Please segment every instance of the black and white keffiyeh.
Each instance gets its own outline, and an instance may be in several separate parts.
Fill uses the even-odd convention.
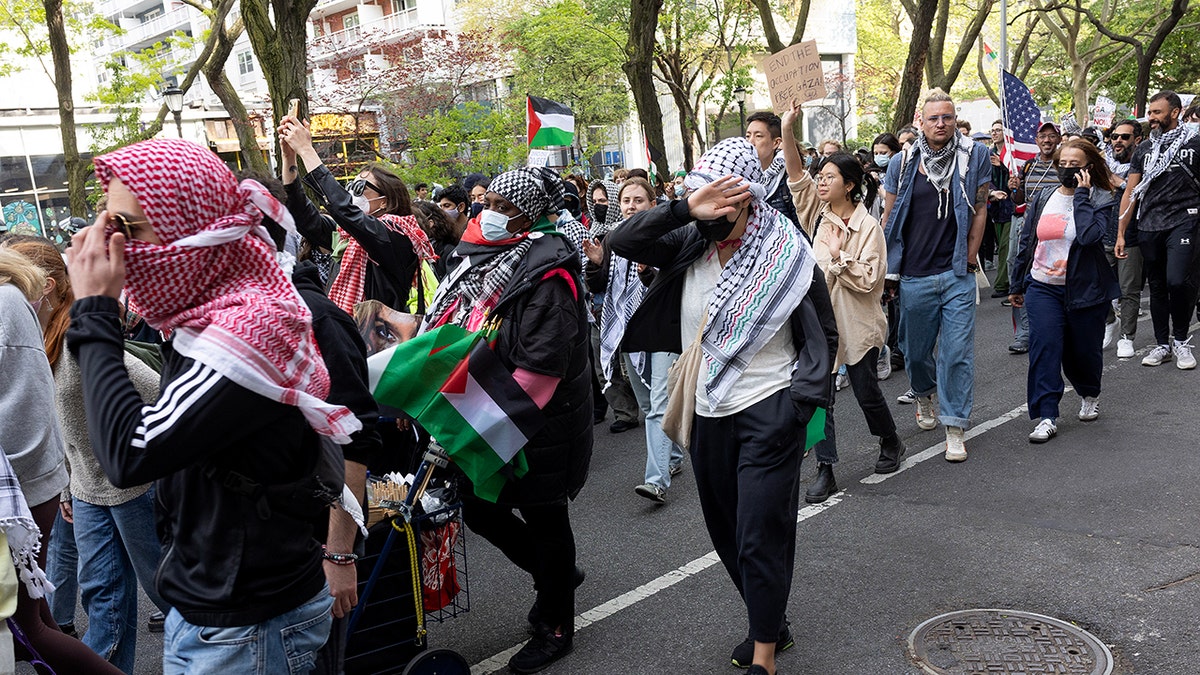
[[[1143,170],[1140,181],[1134,188],[1132,192],[1132,199],[1136,202],[1144,195],[1149,188],[1151,182],[1164,173],[1182,147],[1196,136],[1196,128],[1181,124],[1164,134],[1160,129],[1153,130],[1149,139],[1151,146],[1143,164]]]
[[[536,221],[549,214],[556,214],[565,208],[565,195],[560,177],[553,171],[545,167],[521,167],[497,176],[489,185],[488,190],[499,195],[514,205],[532,221]]]
[[[952,199],[950,192],[952,181],[957,170],[960,185],[966,202],[973,209],[973,200],[966,190],[966,175],[970,165],[971,150],[975,142],[956,129],[950,142],[938,150],[933,150],[928,144],[926,136],[922,131],[916,139],[916,148],[920,155],[920,161],[929,182],[939,194],[938,218],[946,218]]]
[[[589,185],[586,200],[588,213],[592,215],[591,228],[591,236],[596,237],[602,237],[614,228],[622,219],[620,205],[620,185],[610,180],[603,179],[594,181]],[[595,205],[594,194],[598,188],[603,188],[607,195],[608,202],[605,218],[601,221],[595,217]]]
[[[602,309],[600,332],[600,356],[605,382],[611,383],[617,355],[629,321],[645,297],[647,288],[642,282],[638,274],[637,265],[625,258],[612,253],[609,265],[609,279]],[[646,353],[642,352],[629,354],[637,376],[645,380]]]
[[[521,260],[532,245],[532,240],[528,238],[506,248],[499,247],[490,251],[483,246],[463,243],[456,249],[464,258],[464,262],[440,285],[427,314],[426,325],[431,327],[451,323],[473,331],[478,329],[513,276]]]
[[[765,201],[766,192],[761,182],[761,167],[753,146],[743,138],[728,138],[707,151],[684,181],[688,189],[696,189],[723,176],[736,175],[748,182],[753,198],[742,243],[724,267],[708,306],[707,321],[702,333],[706,392],[710,406],[717,407],[729,394],[753,358],[786,323],[807,293],[811,284],[815,262],[810,245],[794,225]]]
[[[37,562],[37,555],[41,548],[41,533],[32,516],[18,480],[6,454],[0,448],[0,529],[5,533],[12,561],[20,579],[25,585],[29,596],[35,599],[44,597],[48,593],[53,592],[54,588]]]
[[[775,154],[771,163],[763,172],[761,183],[767,187],[768,194],[773,193],[773,188],[777,186],[776,181],[783,177],[786,171],[786,164],[782,151],[777,151]]]

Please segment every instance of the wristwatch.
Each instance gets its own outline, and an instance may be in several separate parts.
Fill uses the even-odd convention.
[[[974,262],[967,262],[967,272],[973,273],[978,272],[979,268],[978,264]]]

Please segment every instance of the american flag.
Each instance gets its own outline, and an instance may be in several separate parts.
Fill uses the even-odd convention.
[[[1036,143],[1036,136],[1041,114],[1033,99],[1029,89],[1020,79],[1006,71],[1002,71],[1002,93],[1001,100],[1005,142],[1000,154],[1002,162],[1014,176],[1027,161],[1034,159],[1040,153]]]

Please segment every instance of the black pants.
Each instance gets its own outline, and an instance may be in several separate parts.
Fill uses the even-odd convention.
[[[749,615],[749,636],[758,642],[776,642],[784,617],[791,587],[795,553],[802,433],[804,420],[799,420],[787,388],[743,411],[725,417],[711,418],[696,416],[690,452],[702,510],[713,545],[743,599]]]
[[[872,348],[857,363],[846,366],[852,391],[866,419],[869,431],[872,435],[882,438],[891,437],[896,431],[896,425],[879,385],[876,365],[879,353],[879,348]],[[832,407],[827,412],[825,428],[825,438],[815,446],[817,460],[821,463],[833,464],[838,462],[834,415]]]
[[[463,518],[469,528],[492,543],[514,563],[533,577],[539,609],[544,621],[552,628],[562,627],[565,632],[573,631],[576,549],[567,503],[519,507],[520,518],[511,507],[499,505],[473,497],[463,498]]]
[[[1197,297],[1197,280],[1194,274],[1190,274],[1194,257],[1199,249],[1195,240],[1199,233],[1196,219],[1166,231],[1148,232],[1138,231],[1139,245],[1143,255],[1144,265],[1149,287],[1151,318],[1157,344],[1170,346],[1170,336],[1182,342],[1188,338],[1188,328]]]

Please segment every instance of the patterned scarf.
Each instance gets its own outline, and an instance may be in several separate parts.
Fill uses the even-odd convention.
[[[609,279],[602,309],[600,332],[600,358],[605,381],[611,384],[617,353],[630,319],[641,303],[647,291],[638,274],[637,266],[627,259],[612,253],[610,258]],[[636,374],[644,380],[646,357],[644,352],[630,353]]]
[[[342,254],[339,272],[328,293],[330,299],[348,314],[353,315],[354,306],[364,300],[366,275],[368,264],[373,264],[364,248],[344,230],[339,227],[337,231],[339,237],[348,244]],[[439,259],[424,232],[413,215],[398,216],[391,214],[384,214],[377,219],[389,230],[403,235],[409,239],[420,260],[431,263]]]
[[[952,199],[950,192],[951,183],[957,167],[964,198],[973,211],[973,199],[967,194],[965,177],[970,165],[970,156],[974,142],[956,129],[951,140],[939,150],[933,150],[928,144],[926,136],[923,132],[918,135],[916,145],[920,155],[921,166],[925,171],[927,179],[939,194],[938,219],[947,217]]]
[[[565,208],[565,192],[562,186],[562,181],[555,172],[545,167],[522,167],[497,176],[490,184],[487,191],[496,193],[514,205],[532,221],[536,222],[550,213],[558,213]]]
[[[1144,161],[1141,180],[1134,188],[1132,192],[1132,200],[1136,202],[1146,193],[1152,181],[1164,173],[1174,159],[1178,151],[1196,135],[1195,129],[1179,123],[1175,128],[1168,132],[1164,133],[1159,129],[1155,129],[1150,136],[1151,148]],[[1141,210],[1140,203],[1138,212],[1140,216]]]
[[[131,306],[151,327],[173,335],[175,349],[261,396],[299,408],[314,430],[344,444],[362,425],[348,409],[323,402],[329,391],[329,376],[312,332],[311,313],[276,260],[274,244],[261,224],[262,212],[249,197],[255,187],[238,183],[226,165],[208,149],[184,140],[158,139],[134,144],[94,159],[96,175],[102,186],[117,178],[135,195],[161,245],[135,240],[126,242],[126,293]]]
[[[594,181],[589,185],[586,200],[589,213],[593,215],[591,226],[591,236],[596,237],[602,237],[612,230],[622,219],[620,208],[620,186],[611,180],[604,179]],[[593,197],[595,192],[598,188],[602,188],[606,191],[608,202],[605,219],[601,221],[594,216],[596,203]]]
[[[41,533],[32,516],[18,480],[6,454],[0,448],[0,528],[6,536],[12,562],[21,580],[25,585],[30,597],[36,599],[55,589],[37,563],[37,556],[41,548]]]
[[[780,178],[785,174],[786,166],[785,160],[781,151],[777,151],[771,163],[763,172],[761,183],[768,188],[768,194],[771,194],[776,186],[776,180]]]
[[[707,309],[708,319],[702,334],[705,374],[705,389],[710,406],[715,408],[727,397],[752,359],[779,330],[783,329],[811,286],[815,260],[810,246],[795,226],[765,201],[765,190],[760,182],[761,166],[753,147],[743,138],[728,138],[707,151],[684,182],[692,190],[726,175],[738,175],[748,182],[754,195],[741,245],[725,265]]]

